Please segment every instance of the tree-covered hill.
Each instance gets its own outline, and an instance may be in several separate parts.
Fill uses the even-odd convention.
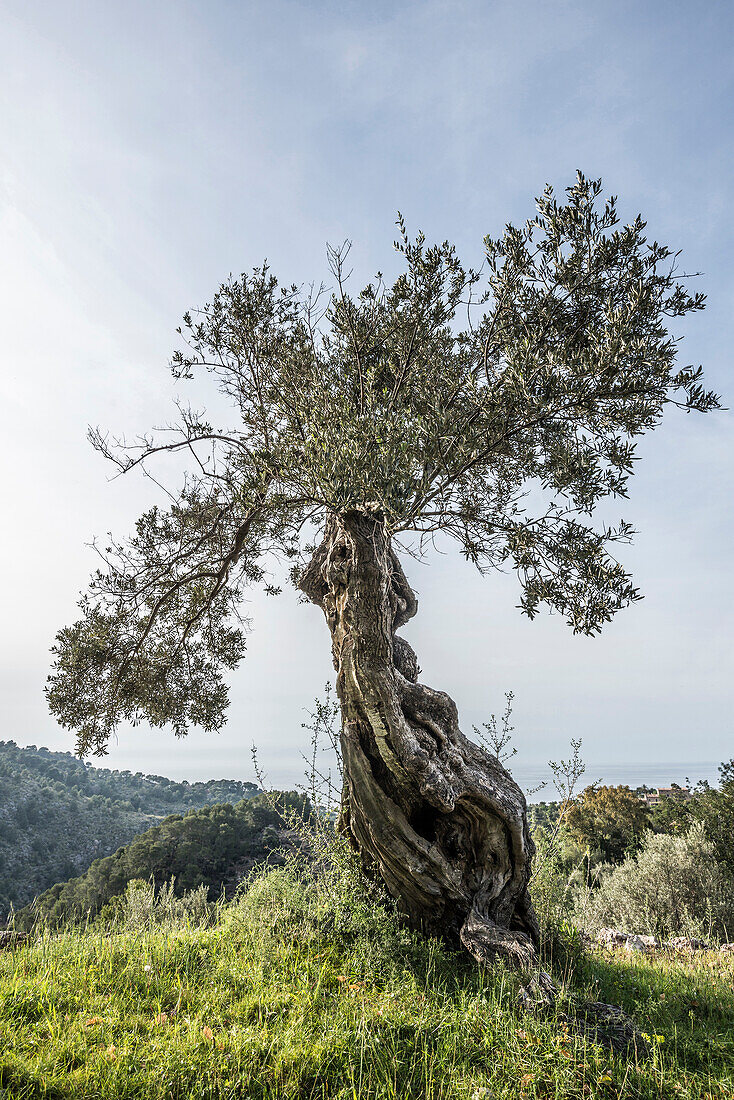
[[[60,753],[33,746],[23,748],[10,741],[0,742],[0,924],[12,906],[21,908],[50,886],[81,874],[93,860],[110,854],[138,834],[169,815],[224,802],[236,802],[258,793],[254,783],[231,780],[214,780],[196,783],[176,782],[161,776],[93,768],[70,753]]]
[[[266,860],[272,852],[288,846],[292,834],[287,830],[271,796],[261,795],[232,805],[227,803],[190,811],[183,816],[173,815],[139,835],[112,855],[94,861],[85,873],[66,882],[55,884],[33,903],[15,914],[14,927],[27,930],[38,918],[53,926],[96,916],[103,907],[124,893],[128,883],[134,880],[151,880],[159,886],[173,879],[177,895],[204,885],[213,901],[224,890],[228,895],[253,866]],[[278,803],[303,811],[303,801],[299,795],[278,794]]]

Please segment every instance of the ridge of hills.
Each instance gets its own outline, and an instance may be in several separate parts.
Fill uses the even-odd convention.
[[[192,783],[174,781],[162,776],[92,767],[70,753],[54,752],[34,746],[22,747],[11,741],[0,741],[0,925],[13,908],[21,908],[53,885],[78,876],[96,860],[112,854],[136,836],[173,814],[182,814],[216,804],[238,802],[259,794],[255,783],[226,779]]]
[[[287,827],[286,821],[294,811],[299,820],[306,820],[309,808],[302,796],[290,792],[263,794],[231,804],[223,803],[190,810],[184,815],[174,814],[136,836],[113,854],[93,861],[82,875],[54,885],[28,905],[13,914],[13,928],[18,931],[31,930],[39,920],[43,925],[56,927],[76,924],[97,917],[107,906],[110,913],[125,893],[129,884],[147,883],[149,891],[169,884],[171,895],[180,897],[191,891],[198,891],[203,900],[231,899],[238,885],[255,866],[283,864],[287,853],[302,847],[298,834]]]

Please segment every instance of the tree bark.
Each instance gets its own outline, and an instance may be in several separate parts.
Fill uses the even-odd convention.
[[[370,507],[329,518],[323,541],[301,578],[301,590],[323,609],[330,629],[342,719],[341,744],[345,771],[340,824],[360,853],[367,872],[378,873],[412,926],[462,944],[482,963],[501,956],[525,966],[534,960],[539,931],[527,888],[534,846],[527,827],[525,796],[498,760],[459,731],[456,706],[448,695],[419,683],[415,652],[396,632],[415,614],[418,604],[390,542],[382,515]]]

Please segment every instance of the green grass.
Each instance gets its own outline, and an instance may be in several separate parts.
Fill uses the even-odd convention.
[[[406,932],[380,902],[365,897],[346,873],[303,882],[292,867],[260,876],[238,903],[225,909],[215,927],[72,932],[0,954],[0,1097],[11,1098],[227,1098],[414,1098],[422,1100],[529,1098],[734,1098],[734,961],[710,955],[674,960],[592,954],[577,959],[573,992],[621,1004],[651,1037],[650,1057],[625,1059],[569,1033],[558,1019],[529,1016],[516,1007],[519,976],[501,967],[488,973],[437,943]]]

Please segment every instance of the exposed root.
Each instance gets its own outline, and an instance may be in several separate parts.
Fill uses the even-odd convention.
[[[537,970],[530,977],[528,983],[519,990],[518,1002],[524,1010],[539,1015],[550,1015],[570,1032],[590,1042],[597,1043],[617,1053],[626,1054],[632,1051],[639,1057],[650,1053],[650,1045],[634,1022],[620,1007],[602,1002],[590,1001],[569,1002],[563,1007],[562,992],[545,971]]]
[[[505,929],[481,916],[473,909],[461,928],[460,937],[462,944],[479,963],[490,965],[499,958],[509,961],[521,969],[529,969],[538,958],[533,941],[526,933]]]

